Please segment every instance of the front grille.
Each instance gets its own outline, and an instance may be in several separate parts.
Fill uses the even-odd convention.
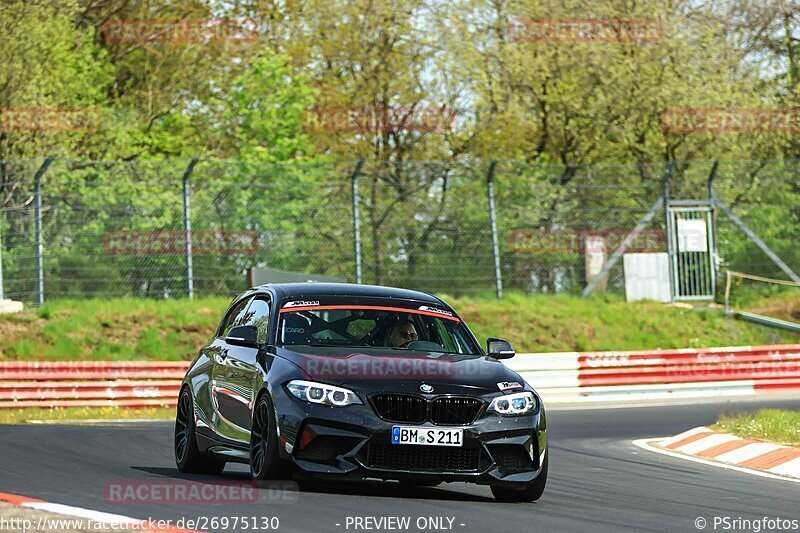
[[[447,397],[437,399],[432,402],[430,415],[430,419],[433,423],[440,424],[446,424],[464,425],[471,424],[475,419],[482,405],[481,401],[470,398]]]
[[[422,423],[429,420],[435,424],[450,425],[467,425],[472,423],[477,416],[483,404],[479,399],[460,397],[444,397],[429,401],[420,396],[401,394],[379,394],[371,398],[372,405],[379,417],[385,420],[393,422]]]
[[[378,415],[385,420],[395,422],[422,423],[427,419],[427,401],[423,398],[418,396],[397,394],[381,394],[372,397],[371,400],[374,408]]]
[[[396,470],[440,472],[478,472],[480,457],[480,448],[467,448],[445,447],[410,445],[391,445],[370,443],[367,453],[367,466],[373,468]]]

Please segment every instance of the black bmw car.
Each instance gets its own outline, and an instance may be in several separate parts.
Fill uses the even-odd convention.
[[[548,465],[545,413],[541,398],[523,379],[499,361],[515,355],[509,342],[490,337],[485,352],[465,323],[450,306],[433,296],[409,290],[349,284],[299,283],[266,285],[251,289],[233,300],[212,340],[198,352],[184,379],[178,402],[174,444],[177,466],[183,472],[220,473],[227,462],[247,463],[255,480],[281,479],[285,476],[389,479],[411,484],[434,485],[451,480],[490,485],[495,498],[504,501],[533,501],[540,498],[545,488]]]

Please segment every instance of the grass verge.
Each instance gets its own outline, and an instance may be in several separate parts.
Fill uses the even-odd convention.
[[[105,407],[70,407],[68,408],[53,408],[47,409],[37,408],[15,409],[0,409],[0,424],[23,424],[35,420],[71,420],[113,420],[120,419],[124,420],[147,419],[172,419],[175,415],[175,409],[158,407],[137,409],[131,408]]]
[[[500,301],[491,296],[443,297],[462,315],[481,341],[490,336],[507,338],[519,352],[586,351],[702,347],[800,342],[800,334],[768,329],[745,322],[725,318],[719,309],[695,310],[648,301],[629,303],[614,295],[597,295],[587,299],[566,295],[528,295],[510,293]],[[0,316],[0,360],[188,360],[209,340],[230,300],[226,298],[160,300],[130,299],[92,300],[63,300],[47,302],[43,307]]]
[[[518,352],[626,350],[747,345],[800,342],[800,334],[769,329],[724,317],[724,313],[718,309],[691,309],[649,301],[628,303],[622,298],[611,295],[599,295],[586,299],[565,295],[531,295],[511,294],[500,300],[489,298],[459,298],[449,301],[465,319],[479,339],[495,336],[511,340]]]
[[[743,438],[762,440],[785,445],[800,446],[800,411],[795,411],[772,409],[765,409],[754,413],[739,413],[722,416],[717,423],[711,429],[727,432]]]

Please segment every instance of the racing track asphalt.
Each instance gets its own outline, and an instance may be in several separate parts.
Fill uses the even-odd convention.
[[[378,481],[326,483],[291,494],[294,503],[244,503],[221,505],[112,504],[104,501],[104,486],[111,481],[196,479],[209,483],[247,479],[243,465],[230,466],[220,478],[205,478],[179,475],[173,464],[171,424],[157,423],[119,427],[41,426],[0,426],[0,490],[54,502],[135,517],[178,520],[182,517],[213,516],[278,516],[281,531],[327,532],[357,531],[346,527],[347,516],[411,516],[409,531],[418,531],[415,521],[420,517],[454,517],[453,530],[466,532],[593,531],[696,531],[695,521],[699,516],[708,520],[705,531],[714,531],[712,517],[800,519],[800,483],[768,479],[649,452],[630,444],[634,439],[672,435],[695,426],[713,423],[719,413],[773,406],[800,409],[800,398],[674,406],[548,411],[551,458],[550,475],[544,497],[536,504],[497,504],[488,487],[454,483],[432,488],[409,487]]]

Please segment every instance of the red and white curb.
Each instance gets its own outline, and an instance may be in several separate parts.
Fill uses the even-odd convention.
[[[701,425],[672,437],[661,439],[642,439],[633,443],[638,446],[656,452],[699,462],[760,475],[764,477],[771,477],[800,482],[800,448],[780,445],[742,438],[726,433],[714,431]]]
[[[186,533],[192,532],[192,530],[182,529],[172,526],[158,527],[158,521],[143,520],[131,517],[49,502],[43,500],[7,493],[0,493],[0,501],[21,507],[83,519],[108,525],[114,524],[118,529],[129,529],[137,531],[165,531],[173,533],[179,532]]]

